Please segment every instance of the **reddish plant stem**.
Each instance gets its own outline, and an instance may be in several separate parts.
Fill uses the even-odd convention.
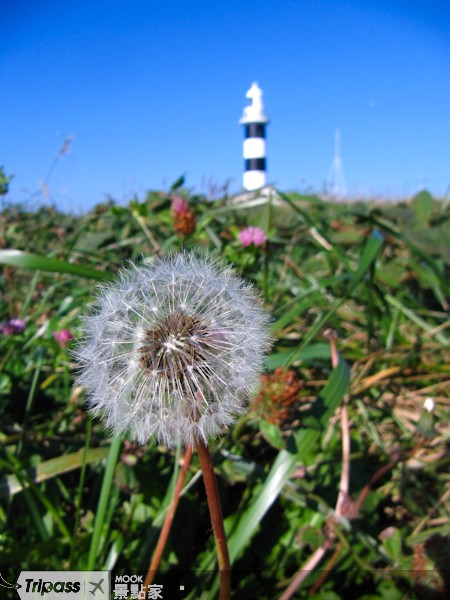
[[[207,498],[212,526],[215,539],[218,561],[220,577],[220,583],[219,600],[229,600],[231,591],[231,570],[225,531],[224,527],[222,510],[217,482],[213,468],[210,452],[206,445],[201,440],[197,444],[197,450],[202,471]]]
[[[342,452],[342,462],[341,477],[338,497],[335,510],[336,517],[340,517],[345,503],[348,499],[348,495],[350,475],[350,433],[349,420],[346,399],[344,399],[341,409]],[[336,333],[332,329],[326,331],[326,336],[329,341],[332,366],[334,369],[338,367],[339,357],[336,341],[337,337]]]
[[[328,576],[338,559],[342,550],[342,543],[338,543],[331,557],[327,562],[321,575],[312,586],[309,594],[313,595],[318,592],[323,584],[326,580]]]
[[[332,367],[335,368],[338,366],[339,358],[336,341],[337,337],[335,331],[331,329],[329,329],[324,332],[326,338],[329,341],[331,358]]]
[[[173,498],[169,506],[159,537],[142,589],[145,593],[146,598],[148,588],[152,583],[157,572],[167,541],[170,532],[174,517],[179,501],[180,496],[188,469],[191,462],[192,452],[192,446],[188,446],[185,451],[182,461],[182,466],[175,488]]]
[[[346,401],[344,400],[341,410],[342,451],[342,465],[339,492],[335,512],[337,517],[341,516],[343,512],[343,508],[349,496],[350,468],[350,430],[348,413]]]
[[[328,544],[323,543],[319,548],[318,547],[301,569],[297,573],[286,590],[283,593],[278,600],[290,600],[302,583],[311,572],[314,571],[317,566],[322,560],[328,549]]]

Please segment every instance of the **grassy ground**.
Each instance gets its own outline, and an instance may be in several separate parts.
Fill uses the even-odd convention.
[[[108,203],[79,218],[48,208],[33,211],[6,205],[0,215],[1,306],[0,363],[0,573],[15,582],[20,570],[97,568],[138,574],[147,570],[177,477],[181,452],[153,445],[144,448],[110,438],[100,422],[85,412],[83,389],[73,385],[74,365],[68,350],[81,333],[80,317],[89,310],[96,281],[112,277],[128,259],[138,262],[153,254],[202,247],[225,258],[258,287],[273,317],[272,332],[275,339],[259,389],[246,414],[211,446],[233,562],[233,598],[322,598],[446,598],[450,589],[449,365],[450,209],[423,192],[408,203],[386,205],[327,203],[316,197],[286,194],[279,203],[260,206],[230,204],[221,199],[213,203],[180,188],[167,193],[152,192],[124,207]],[[194,454],[156,582],[164,584],[167,595],[173,582],[185,584],[185,598],[214,598],[217,590],[216,560],[205,496]],[[248,225],[261,227],[269,238],[262,246],[242,246],[237,234]],[[189,207],[182,215],[173,213],[173,198],[182,194]],[[431,414],[422,407],[430,397],[436,406]]]

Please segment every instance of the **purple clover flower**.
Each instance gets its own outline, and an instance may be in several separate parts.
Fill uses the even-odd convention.
[[[11,318],[5,322],[0,325],[0,330],[4,335],[9,336],[22,333],[25,329],[26,325],[25,321],[23,319],[15,318]]]
[[[255,247],[262,245],[266,242],[266,236],[265,232],[261,229],[257,227],[250,226],[239,232],[239,240],[243,246],[248,246],[253,243]]]
[[[52,332],[55,339],[62,348],[66,347],[70,341],[74,338],[73,334],[67,329],[62,329],[64,330]]]
[[[171,207],[174,214],[175,215],[180,215],[185,214],[189,212],[189,205],[188,203],[183,197],[179,196],[174,196],[172,199]]]

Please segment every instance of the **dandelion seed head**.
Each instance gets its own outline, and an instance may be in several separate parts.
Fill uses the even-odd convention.
[[[255,388],[265,355],[271,342],[268,332],[269,317],[253,287],[234,274],[230,267],[212,258],[192,253],[183,253],[155,260],[152,265],[138,267],[132,264],[121,271],[116,281],[100,288],[95,309],[84,320],[84,338],[73,353],[79,364],[78,382],[87,390],[89,405],[94,414],[104,416],[108,428],[142,444],[154,439],[169,446],[193,444],[218,436],[244,409]]]

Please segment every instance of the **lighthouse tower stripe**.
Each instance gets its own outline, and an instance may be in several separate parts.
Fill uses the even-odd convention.
[[[250,191],[259,189],[265,186],[266,180],[266,175],[265,171],[252,170],[244,171],[243,182],[243,186],[246,190]]]
[[[243,152],[244,158],[248,159],[253,158],[262,158],[266,156],[265,144],[265,140],[262,138],[255,138],[251,137],[244,140]]]
[[[245,160],[245,171],[265,171],[266,167],[266,162],[265,158],[251,158]]]
[[[253,83],[246,95],[252,102],[249,106],[245,107],[243,116],[239,122],[244,125],[244,131],[243,154],[245,165],[245,169],[243,179],[243,185],[246,190],[255,190],[263,187],[266,183],[266,158],[265,127],[269,120],[265,114],[262,101],[262,92],[257,83]]]
[[[249,124],[245,126],[245,138],[265,138],[265,122],[254,122]]]

